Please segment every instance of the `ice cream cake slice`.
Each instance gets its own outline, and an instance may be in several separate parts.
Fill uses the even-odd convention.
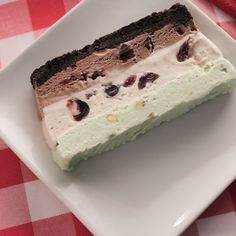
[[[192,17],[185,6],[177,4],[162,12],[152,14],[101,38],[95,40],[93,44],[85,46],[82,50],[76,50],[53,59],[34,71],[31,76],[31,80],[35,93],[45,137],[48,144],[52,151],[54,159],[63,170],[71,170],[75,164],[97,154],[114,148],[130,140],[134,140],[138,135],[163,122],[168,121],[186,112],[205,101],[212,99],[219,95],[232,91],[236,85],[236,70],[222,55],[219,49],[202,34],[195,26]]]

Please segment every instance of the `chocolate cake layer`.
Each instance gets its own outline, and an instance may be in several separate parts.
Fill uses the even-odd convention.
[[[185,6],[178,4],[176,4],[168,10],[150,15],[140,20],[122,28],[97,40],[95,40],[93,44],[85,46],[82,50],[75,50],[62,56],[55,58],[39,68],[34,71],[31,76],[31,82],[34,88],[40,87],[54,75],[57,73],[67,69],[69,66],[72,70],[76,66],[77,62],[87,57],[95,52],[99,52],[108,49],[113,49],[125,42],[129,41],[142,34],[147,33],[151,35],[156,31],[159,30],[168,25],[172,25],[175,29],[178,34],[182,35],[186,28],[192,30],[196,30],[192,17]],[[125,55],[125,57],[131,57],[133,52],[128,50]],[[124,50],[128,49],[123,47]]]

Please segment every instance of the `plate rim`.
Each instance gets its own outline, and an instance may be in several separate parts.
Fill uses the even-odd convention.
[[[95,235],[96,233],[94,227],[87,221],[86,216],[77,211],[75,212],[73,207],[71,203],[63,196],[58,188],[51,185],[51,184],[44,175],[41,174],[39,170],[35,167],[25,158],[23,153],[9,140],[7,135],[0,128],[0,136],[11,150],[14,151],[21,161],[27,165],[27,166],[48,188],[72,213]],[[5,67],[0,70],[0,77],[14,66],[21,58],[25,54],[30,51],[32,47],[48,34],[50,34],[53,30],[58,24],[63,24],[64,19],[68,17],[71,13],[78,10],[82,5],[86,4],[91,0],[83,0],[69,11],[54,24],[50,27],[38,38],[28,47],[22,52]],[[179,234],[183,232],[192,222],[195,219],[201,214],[202,210],[206,209],[224,190],[231,182],[233,182],[236,177],[236,173],[234,174],[232,173],[227,179],[227,184],[225,184],[224,188],[219,188],[219,189],[212,200],[206,203],[197,211],[193,212],[182,222],[180,227],[176,229],[176,233]],[[210,22],[215,25],[215,27],[236,45],[236,40],[235,40],[211,19],[195,4],[191,0],[186,0],[189,5],[205,17]],[[1,84],[1,77],[0,82]]]

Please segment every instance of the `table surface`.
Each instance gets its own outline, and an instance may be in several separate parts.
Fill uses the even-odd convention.
[[[41,182],[0,139],[0,236],[48,236],[46,235],[55,236],[91,236],[92,234],[81,223]],[[9,63],[27,47],[49,27],[74,6],[80,2],[78,0],[0,0],[0,68],[5,66]],[[236,181],[229,186],[207,210],[181,235],[183,236],[236,236]],[[206,0],[192,0],[202,9],[220,26],[236,39],[236,20],[227,15]]]

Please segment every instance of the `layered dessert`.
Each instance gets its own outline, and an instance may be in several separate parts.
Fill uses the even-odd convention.
[[[136,138],[140,134],[144,133],[153,127],[170,120],[186,112],[198,105],[217,96],[232,91],[236,86],[236,71],[230,62],[224,59],[219,49],[197,29],[190,14],[185,6],[177,4],[162,12],[152,14],[101,38],[95,40],[93,44],[85,46],[82,50],[76,50],[53,59],[34,71],[31,76],[31,80],[35,93],[44,133],[48,144],[58,165],[64,170],[71,170],[80,161],[97,154],[114,148]]]

